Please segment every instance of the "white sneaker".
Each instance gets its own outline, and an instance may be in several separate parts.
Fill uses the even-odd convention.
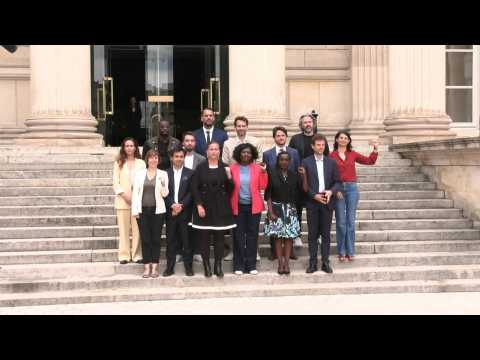
[[[258,271],[256,270],[251,270],[250,273],[252,275],[258,275]]]
[[[235,271],[235,273],[234,271],[235,275],[243,275],[243,272],[241,271]]]
[[[257,253],[256,261],[260,261],[261,260],[258,250]]]
[[[298,248],[302,248],[303,247],[303,243],[301,238],[299,237],[297,237],[294,241],[294,247]]]
[[[225,255],[224,260],[227,261],[233,261],[233,252],[230,252],[226,257]]]
[[[181,263],[183,262],[183,258],[182,255],[176,255],[176,263]]]
[[[198,263],[202,263],[203,261],[201,255],[197,254],[198,255],[194,255],[193,260]]]

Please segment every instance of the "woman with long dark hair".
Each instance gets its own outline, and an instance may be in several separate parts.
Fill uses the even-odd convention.
[[[268,205],[268,212],[265,221],[265,235],[273,237],[274,241],[276,255],[278,259],[278,274],[290,275],[289,261],[293,246],[293,240],[301,235],[301,227],[298,219],[296,210],[299,199],[300,192],[308,190],[308,186],[304,167],[298,169],[299,175],[295,172],[289,170],[290,154],[283,151],[278,154],[275,168],[270,170],[268,185],[264,195],[264,198]]]
[[[353,150],[351,134],[346,130],[341,130],[336,134],[335,139],[334,150],[329,156],[336,161],[343,186],[343,190],[337,193],[337,200],[335,204],[336,233],[336,237],[339,260],[343,262],[346,260],[353,261],[355,254],[355,228],[356,212],[359,200],[359,194],[357,184],[357,177],[355,164],[371,165],[375,165],[378,155],[378,145],[374,142],[374,148],[372,153],[367,157]]]
[[[210,252],[210,235],[214,236],[215,257],[214,272],[217,277],[222,278],[224,275],[222,267],[222,262],[224,250],[224,240],[225,232],[236,227],[232,212],[230,205],[230,198],[233,187],[233,182],[230,168],[220,160],[220,153],[221,151],[219,143],[212,141],[207,147],[207,160],[198,165],[192,179],[192,193],[194,201],[192,225],[193,228],[199,230],[201,246],[201,253],[206,277],[211,277],[212,275],[209,258]]]
[[[139,230],[136,219],[131,215],[132,192],[135,173],[145,168],[145,163],[141,158],[137,141],[133,138],[125,138],[122,143],[119,154],[114,164],[113,173],[113,186],[115,193],[115,207],[117,215],[117,221],[119,229],[119,250],[118,257],[121,264],[125,264],[132,261],[142,263],[142,254],[140,241]],[[130,242],[130,230],[132,234],[132,239]]]

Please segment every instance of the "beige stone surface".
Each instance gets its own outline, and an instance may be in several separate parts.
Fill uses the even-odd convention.
[[[415,165],[422,165],[422,170],[430,179],[438,184],[438,188],[446,191],[447,196],[454,200],[455,207],[463,209],[465,216],[474,220],[476,227],[480,226],[480,189],[478,185],[480,178],[480,140],[477,138],[460,138],[450,140],[434,141],[393,146],[392,149],[399,152],[405,157],[413,160]]]

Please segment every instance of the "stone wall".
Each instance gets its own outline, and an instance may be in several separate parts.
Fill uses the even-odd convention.
[[[352,120],[351,61],[351,45],[286,45],[287,111],[291,120],[294,124],[301,115],[316,110],[319,115],[319,125],[323,128],[339,129],[347,125]]]
[[[454,200],[455,207],[464,209],[464,215],[470,218],[474,221],[476,227],[480,227],[480,187],[478,186],[480,179],[480,138],[457,138],[448,140],[421,142],[390,146],[391,150],[399,152],[406,158],[412,159],[415,165],[421,166],[423,171],[430,179],[438,184],[439,189],[446,191],[448,197]]]
[[[8,141],[25,131],[25,121],[29,114],[30,110],[30,73],[29,48],[25,46],[20,46],[16,52],[12,54],[6,51],[4,48],[0,47],[0,107],[1,111],[0,118],[0,143],[8,143]]]

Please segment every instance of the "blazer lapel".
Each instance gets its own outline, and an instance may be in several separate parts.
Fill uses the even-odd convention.
[[[319,178],[317,169],[316,160],[315,156],[312,156],[311,160],[310,160],[311,162],[314,175],[314,178],[316,186],[316,192],[318,192],[319,182]]]

